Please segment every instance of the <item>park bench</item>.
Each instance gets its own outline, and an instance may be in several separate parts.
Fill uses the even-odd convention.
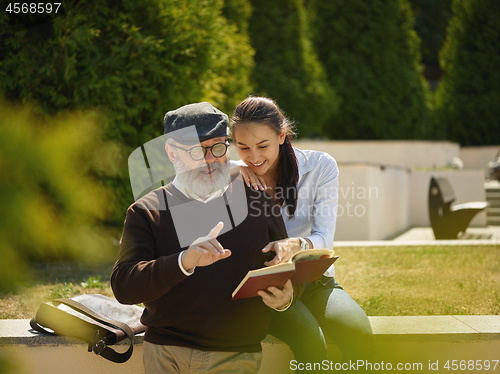
[[[460,233],[464,233],[475,215],[484,209],[488,206],[488,202],[472,202],[450,206],[456,199],[450,183],[446,178],[436,178],[432,177],[430,183],[428,199],[429,215],[432,228],[436,239],[457,239]]]

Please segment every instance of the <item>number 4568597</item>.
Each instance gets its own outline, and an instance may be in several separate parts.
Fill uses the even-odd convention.
[[[9,3],[4,11],[11,13],[52,13],[52,12],[57,13],[62,3]]]
[[[467,370],[467,371],[488,370],[495,370],[500,360],[447,360],[444,366],[445,369],[452,370],[458,370],[462,371]]]

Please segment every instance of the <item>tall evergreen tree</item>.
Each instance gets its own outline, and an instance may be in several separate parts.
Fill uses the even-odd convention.
[[[314,17],[315,33],[313,39],[320,59],[326,69],[331,86],[340,97],[339,111],[326,123],[325,132],[334,139],[405,139],[420,138],[427,135],[425,127],[427,110],[426,99],[428,87],[420,72],[419,39],[413,28],[413,17],[409,3],[405,0],[374,1],[352,0],[338,0],[334,1],[310,0],[310,8]]]
[[[252,8],[252,14],[249,25],[249,31],[252,44],[255,50],[255,67],[252,77],[255,84],[255,93],[268,96],[276,100],[278,104],[295,123],[301,136],[313,136],[318,134],[335,109],[337,100],[328,84],[324,70],[318,59],[311,42],[309,20],[302,0],[251,0]]]
[[[463,145],[477,145],[500,144],[500,2],[496,0],[453,0],[453,16],[448,26],[446,42],[440,54],[440,61],[445,74],[436,91],[436,106],[434,114],[434,123],[441,134],[448,140],[456,141]]]

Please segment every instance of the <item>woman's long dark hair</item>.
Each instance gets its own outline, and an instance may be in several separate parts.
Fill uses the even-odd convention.
[[[291,144],[291,139],[295,135],[292,124],[273,100],[268,98],[251,96],[244,100],[235,108],[231,121],[232,130],[238,124],[253,122],[269,125],[277,134],[285,133],[286,134],[284,143],[279,146],[279,163],[277,185],[283,192],[282,196],[278,195],[277,201],[281,206],[286,205],[288,214],[293,216],[297,205],[297,185],[299,177],[297,160]]]

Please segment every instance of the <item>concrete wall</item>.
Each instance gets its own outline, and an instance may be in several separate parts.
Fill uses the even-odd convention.
[[[368,166],[360,164],[358,165],[341,165],[339,167],[339,202],[338,215],[335,234],[335,240],[358,240],[370,240],[370,234],[369,229],[370,225],[371,207],[367,198],[361,198],[363,191],[369,191],[368,172]]]
[[[393,167],[382,167],[373,165],[355,164],[339,164],[339,213],[335,237],[335,241],[362,240],[380,240],[389,239],[403,232],[411,227],[430,227],[428,208],[428,193],[431,176],[446,177],[450,181],[456,197],[455,204],[477,201],[485,201],[485,192],[483,182],[483,172],[479,170],[465,170],[419,171]],[[475,216],[470,225],[474,227],[486,227],[486,210]]]
[[[412,171],[409,181],[410,197],[410,205],[409,209],[410,215],[410,225],[425,227],[430,226],[428,208],[428,191],[431,177],[446,177],[449,181],[455,194],[456,199],[453,205],[456,204],[478,201],[486,201],[483,174],[482,170],[479,169],[475,170],[454,170],[432,171]],[[470,226],[486,226],[486,209],[475,216],[475,218],[471,221]]]
[[[407,168],[422,167],[431,168],[448,166],[453,158],[459,156],[460,148],[457,143],[432,141],[319,141],[301,140],[294,143],[295,146],[301,149],[309,149],[322,151],[330,154],[340,163],[368,163],[398,166]]]
[[[370,186],[376,186],[379,194],[377,198],[372,197],[369,201],[371,205],[370,228],[370,237],[375,239],[380,238],[387,239],[401,232],[409,227],[411,223],[409,220],[409,170],[400,168],[387,167],[385,168],[369,168]]]
[[[468,168],[481,169],[484,171],[485,178],[489,175],[487,163],[494,159],[497,154],[500,150],[500,145],[495,146],[468,147],[461,147],[459,154],[460,159],[464,162],[464,168]]]
[[[395,167],[382,167],[373,165],[357,164],[339,164],[339,209],[335,240],[380,240],[385,239],[408,228],[410,224],[409,217],[409,170]]]

